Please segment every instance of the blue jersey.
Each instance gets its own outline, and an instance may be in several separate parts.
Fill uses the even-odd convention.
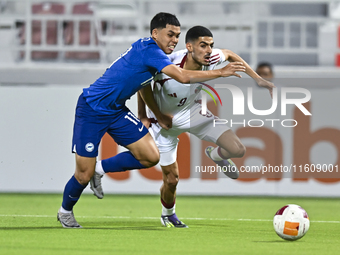
[[[113,114],[124,108],[126,100],[128,99],[144,86],[149,84],[157,72],[161,72],[162,69],[172,63],[164,52],[159,47],[153,39],[151,37],[141,39],[132,44],[132,46],[116,60],[111,65],[100,78],[99,78],[87,88],[83,89],[83,95],[89,105],[96,111],[103,114]]]

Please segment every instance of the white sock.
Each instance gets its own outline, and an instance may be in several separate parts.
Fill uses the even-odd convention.
[[[101,176],[105,174],[105,173],[102,166],[101,161],[97,161],[95,169],[95,172],[101,175]]]
[[[72,213],[72,211],[65,210],[62,206],[61,206],[59,210],[61,213]]]
[[[220,161],[224,159],[223,157],[222,159],[218,152],[218,148],[220,147],[217,147],[212,150],[210,155],[212,160]]]
[[[169,209],[165,207],[162,205],[162,214],[163,216],[167,215],[171,215],[175,213],[175,205],[171,208]]]

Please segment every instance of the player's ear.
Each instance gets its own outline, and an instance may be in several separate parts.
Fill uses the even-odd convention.
[[[151,36],[152,38],[157,39],[158,35],[158,31],[159,32],[157,28],[154,28],[152,31]]]
[[[186,49],[187,47],[188,52],[193,52],[193,46],[191,42],[187,42],[186,45]]]

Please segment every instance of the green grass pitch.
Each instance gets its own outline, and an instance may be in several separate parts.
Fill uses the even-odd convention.
[[[77,221],[85,228],[81,229],[63,229],[56,218],[57,211],[61,203],[62,194],[7,194],[0,194],[0,254],[92,254],[196,254],[336,254],[340,254],[340,199],[312,198],[243,197],[203,197],[177,196],[177,215],[190,227],[186,229],[166,228],[162,226],[159,219],[161,208],[158,196],[106,195],[101,201],[92,195],[86,194],[82,196],[74,210]],[[302,239],[293,242],[283,240],[277,236],[273,229],[272,220],[275,213],[278,209],[288,203],[300,204],[307,211],[311,220],[311,225],[308,233]]]

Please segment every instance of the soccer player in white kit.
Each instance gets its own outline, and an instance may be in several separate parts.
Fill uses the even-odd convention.
[[[159,109],[163,114],[173,116],[172,123],[172,127],[168,130],[163,129],[157,122],[155,115],[150,109],[145,110],[144,102],[139,96],[139,117],[146,127],[151,126],[148,131],[152,134],[160,153],[160,163],[163,175],[163,184],[161,188],[161,194],[162,212],[161,221],[164,226],[169,227],[186,227],[188,226],[179,220],[175,212],[176,187],[179,179],[179,171],[176,159],[177,155],[178,136],[184,132],[188,132],[203,140],[215,143],[217,147],[208,146],[205,150],[206,155],[216,163],[228,171],[223,172],[232,179],[237,179],[239,175],[237,168],[230,158],[241,157],[245,154],[246,149],[234,132],[225,125],[217,125],[213,128],[213,120],[219,118],[208,111],[205,115],[202,115],[202,107],[199,100],[202,83],[190,84],[183,84],[162,73],[158,73],[154,79],[153,88],[153,95]],[[230,62],[231,67],[235,61],[242,62],[246,67],[246,73],[256,81],[259,86],[267,88],[272,93],[273,84],[261,78],[241,57],[229,50],[221,49],[213,49],[214,42],[212,33],[207,28],[200,26],[196,26],[188,30],[186,37],[186,49],[172,53],[169,57],[170,61],[183,69],[194,70],[212,70],[218,65],[226,61]],[[151,89],[145,88],[141,91],[141,95],[149,106]],[[232,71],[230,75],[241,77],[240,75]]]
[[[138,100],[138,116],[143,123],[149,130],[155,141],[160,153],[160,163],[163,174],[163,184],[161,188],[161,200],[163,208],[161,218],[162,224],[167,227],[186,227],[188,226],[179,220],[175,212],[175,206],[176,188],[179,178],[179,171],[176,158],[178,140],[177,136],[184,132],[189,132],[204,140],[212,142],[218,145],[216,148],[212,147],[207,147],[206,152],[207,156],[220,166],[234,166],[230,172],[225,172],[226,175],[234,179],[238,178],[238,170],[230,158],[243,156],[245,152],[245,148],[237,136],[229,128],[224,125],[218,125],[212,129],[213,119],[218,118],[208,111],[205,115],[201,115],[201,107],[198,96],[201,84],[184,84],[176,81],[163,73],[158,73],[154,79],[153,87],[153,92],[150,86],[144,87],[140,92]],[[213,70],[215,66],[227,60],[231,62],[223,69],[229,74],[224,76],[233,76],[242,77],[235,72],[240,70],[239,65],[245,66],[245,72],[257,82],[259,86],[267,88],[272,92],[273,84],[259,77],[243,59],[236,54],[228,50],[224,50],[212,49],[214,43],[212,33],[205,27],[197,26],[192,28],[187,32],[186,39],[186,45],[187,49],[172,54],[168,56],[173,63],[183,69],[190,70]],[[160,112],[164,115],[168,115],[173,116],[172,123],[172,127],[168,130],[161,127],[157,121],[156,117]],[[97,178],[91,178],[96,184],[91,187],[97,197],[102,198],[104,194],[100,183],[100,179],[103,173],[96,168]],[[149,108],[147,117],[144,101],[146,102]],[[150,129],[151,122],[153,122]]]

